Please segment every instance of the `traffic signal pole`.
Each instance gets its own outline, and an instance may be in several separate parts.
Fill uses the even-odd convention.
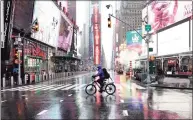
[[[18,36],[18,62],[19,60],[18,65],[18,84],[21,85],[22,84],[21,79],[21,64],[20,60],[21,62],[20,58],[21,46],[22,43],[21,42],[20,32]]]
[[[132,29],[143,39],[144,39],[147,45],[147,77],[146,81],[148,84],[152,81],[150,81],[149,70],[149,43],[151,42],[150,39],[150,35],[148,31],[146,35],[146,36],[143,37],[136,29]],[[127,25],[130,27],[132,26],[127,23],[116,17],[111,14],[109,14],[109,17],[112,17]],[[147,8],[147,17],[148,15],[148,6]],[[148,21],[147,19],[147,23],[148,25]]]

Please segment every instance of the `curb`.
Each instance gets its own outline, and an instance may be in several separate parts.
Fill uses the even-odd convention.
[[[193,90],[193,88],[187,88],[173,87],[162,86],[156,85],[151,85],[150,83],[150,87],[153,87],[165,89],[178,89],[189,90]],[[135,80],[133,80],[131,81],[137,84],[142,86],[143,87],[147,87],[147,84],[144,84]]]
[[[193,90],[193,88],[186,88],[174,87],[169,87],[163,86],[153,85],[149,85],[152,87],[161,88],[165,89],[163,88],[168,89],[178,89],[189,90]]]

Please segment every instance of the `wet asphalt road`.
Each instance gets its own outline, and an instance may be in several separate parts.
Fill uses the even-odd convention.
[[[39,84],[13,88],[1,90],[2,101],[1,112],[2,119],[192,119],[192,93],[185,92],[165,89],[147,88],[141,86],[134,83],[128,78],[123,75],[115,75],[112,71],[111,75],[115,83],[117,89],[115,95],[108,95],[105,93],[101,93],[97,92],[94,96],[90,96],[86,94],[84,89],[86,84],[90,83],[92,74],[83,75],[73,78],[67,80],[63,79],[53,81]]]

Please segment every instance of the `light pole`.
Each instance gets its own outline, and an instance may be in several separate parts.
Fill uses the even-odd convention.
[[[14,45],[15,45],[19,46],[17,47],[18,51],[18,83],[20,86],[22,82],[21,81],[21,68],[20,70],[21,64],[21,59],[20,59],[22,51],[22,45],[23,47],[22,40],[20,34],[20,32],[17,37],[16,35],[16,42],[15,40]]]

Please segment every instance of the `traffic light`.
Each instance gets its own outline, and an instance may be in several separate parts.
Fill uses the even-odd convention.
[[[19,63],[19,55],[18,50],[15,50],[15,56],[14,63],[17,64]]]
[[[36,21],[33,26],[32,28],[34,32],[38,32],[39,30],[39,23]]]
[[[108,28],[111,28],[111,18],[109,16],[108,21]]]

